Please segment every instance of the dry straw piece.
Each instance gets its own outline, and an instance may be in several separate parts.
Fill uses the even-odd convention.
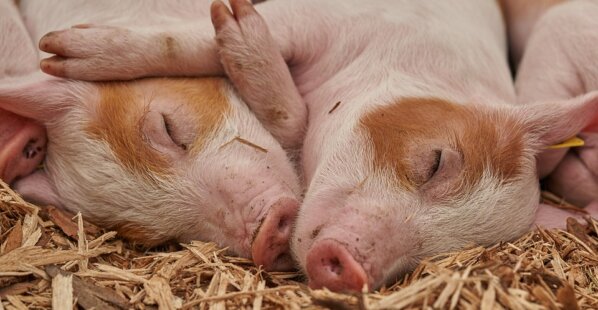
[[[373,293],[339,294],[323,290],[309,290],[298,273],[265,273],[247,260],[229,256],[212,243],[196,242],[146,251],[120,239],[114,232],[104,232],[83,220],[81,216],[72,217],[55,208],[40,208],[24,201],[0,180],[0,309],[37,309],[54,307],[58,309],[280,309],[512,309],[598,309],[598,223],[590,218],[585,225],[569,218],[567,230],[536,230],[511,243],[498,244],[488,248],[474,247],[459,252],[443,254],[422,262],[416,270],[393,285]]]

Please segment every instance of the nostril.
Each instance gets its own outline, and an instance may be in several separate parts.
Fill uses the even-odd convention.
[[[295,265],[289,252],[289,238],[293,224],[298,208],[298,204],[295,200],[284,198],[271,205],[270,210],[261,224],[253,240],[251,249],[252,253],[252,257],[256,265],[263,265],[267,271],[272,271],[289,270]]]
[[[322,264],[328,267],[329,271],[337,275],[341,275],[343,270],[343,267],[338,257],[332,257],[326,262],[323,260]]]
[[[37,141],[34,139],[30,139],[27,143],[23,149],[23,154],[26,159],[31,159],[36,157],[41,151],[41,147],[35,145]]]
[[[334,291],[360,291],[368,281],[368,277],[363,267],[352,255],[345,246],[331,239],[327,239],[316,242],[308,252],[306,262],[306,271],[309,278],[309,286],[315,289],[325,287]]]
[[[284,216],[280,218],[278,225],[278,231],[283,234],[289,233],[288,232],[288,231],[291,225],[292,219],[289,218],[285,216]]]

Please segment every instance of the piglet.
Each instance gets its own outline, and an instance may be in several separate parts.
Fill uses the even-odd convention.
[[[536,0],[532,1],[520,0],[499,0],[504,19],[505,19],[508,37],[509,53],[512,66],[515,70],[520,62],[524,52],[526,44],[533,29],[538,19],[554,6],[568,0]]]
[[[31,173],[43,160],[46,147],[46,133],[44,127],[33,120],[28,119],[0,108],[0,179],[7,183],[11,183],[17,179]],[[19,76],[36,70],[38,62],[36,50],[23,24],[13,0],[0,0],[0,48],[0,81],[5,78]]]
[[[572,98],[598,89],[598,34],[597,30],[598,2],[581,0],[568,2],[554,6],[539,19],[527,43],[522,61],[517,73],[516,84],[519,101],[523,103],[533,101]],[[549,190],[578,206],[584,207],[594,201],[598,201],[598,122],[592,122],[583,127],[579,135],[585,142],[584,147],[545,151],[539,159],[538,166],[540,177],[547,177],[546,185]]]
[[[54,204],[72,212],[81,212],[86,219],[104,227],[117,230],[122,236],[149,246],[173,240],[184,242],[191,240],[213,241],[239,255],[253,258],[256,264],[268,270],[283,270],[293,267],[289,249],[289,236],[297,212],[300,189],[297,175],[283,148],[261,124],[235,92],[230,83],[222,77],[198,78],[156,78],[128,82],[94,83],[59,79],[37,72],[22,78],[3,80],[0,84],[0,107],[18,115],[34,119],[47,126],[49,139],[45,169],[18,181],[14,187],[27,198],[41,204]],[[179,1],[175,4],[162,1],[127,2],[117,1],[24,1],[21,8],[33,37],[39,37],[51,29],[81,22],[82,18],[118,25],[143,25],[149,29],[160,29],[165,20],[208,16],[210,0]],[[165,35],[163,52],[183,50],[188,48]],[[117,54],[132,56],[124,49]]]
[[[212,5],[212,19],[217,33],[215,38],[201,27],[207,21],[169,26],[167,34],[175,42],[183,42],[195,47],[169,56],[168,60],[191,65],[163,67],[164,55],[154,48],[164,36],[165,30],[93,27],[53,32],[40,41],[41,48],[58,55],[41,62],[43,70],[55,75],[86,79],[130,78],[155,75],[199,75],[228,73],[241,95],[263,123],[279,138],[284,130],[301,134],[295,128],[271,125],[285,118],[271,117],[271,110],[281,111],[291,120],[302,119],[291,111],[298,105],[308,107],[307,128],[301,153],[301,162],[307,189],[298,217],[292,241],[293,253],[313,288],[325,287],[337,291],[379,287],[411,269],[424,257],[474,244],[488,245],[520,236],[532,226],[540,197],[534,156],[546,147],[570,137],[593,121],[598,110],[598,92],[564,101],[549,101],[522,106],[515,106],[516,97],[507,62],[506,38],[500,8],[495,0],[415,1],[306,0],[302,1],[270,0],[253,7],[246,0],[230,0],[231,11],[219,0]],[[124,47],[124,42],[132,49],[145,51],[143,56],[112,60],[111,53]],[[122,64],[135,70],[118,70]],[[122,40],[109,40],[117,34]],[[98,65],[109,70],[95,70]],[[222,59],[222,66],[213,65]]]

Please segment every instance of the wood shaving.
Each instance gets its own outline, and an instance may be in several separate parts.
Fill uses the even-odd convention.
[[[105,232],[77,217],[54,208],[40,208],[24,201],[5,184],[0,182],[0,309],[48,309],[53,306],[62,309],[253,309],[416,309],[426,308],[461,309],[598,309],[598,248],[597,221],[588,218],[584,224],[568,218],[567,230],[535,230],[516,240],[487,247],[474,247],[451,253],[445,253],[425,260],[412,272],[393,285],[371,293],[341,294],[324,290],[310,290],[302,281],[303,277],[297,272],[266,273],[246,259],[229,256],[214,244],[196,241],[175,247],[142,249],[122,239],[113,232]]]

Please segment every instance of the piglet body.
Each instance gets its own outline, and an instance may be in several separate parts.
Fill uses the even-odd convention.
[[[86,219],[110,229],[116,229],[122,236],[147,245],[153,245],[172,240],[184,242],[191,240],[213,241],[239,255],[252,258],[269,270],[289,269],[293,266],[289,252],[289,235],[298,207],[299,183],[291,163],[279,143],[268,133],[240,99],[227,80],[223,78],[148,79],[128,82],[94,83],[59,79],[37,72],[22,78],[5,79],[0,85],[0,107],[21,116],[35,119],[47,125],[49,140],[45,169],[18,181],[14,187],[29,200],[43,204],[51,203],[73,212],[81,212]],[[166,22],[208,16],[210,1],[180,1],[176,3],[160,1],[127,2],[119,1],[20,1],[20,7],[27,27],[36,42],[47,31],[85,22],[103,23],[107,31],[123,25],[161,29]],[[164,35],[162,53],[173,53],[190,47]],[[146,52],[125,50],[112,55],[138,56]],[[208,23],[205,32],[214,32]],[[116,34],[111,40],[118,41],[122,38]]]
[[[167,34],[176,42],[193,42],[194,49],[180,51],[166,58],[152,47],[159,43],[164,32],[128,28],[110,29],[95,27],[54,32],[41,39],[40,47],[63,57],[43,60],[42,69],[51,74],[86,79],[130,78],[155,75],[199,75],[227,73],[247,103],[266,127],[284,144],[285,130],[295,133],[286,138],[295,140],[303,132],[294,127],[295,121],[303,119],[301,105],[309,111],[301,158],[307,189],[294,232],[292,247],[295,257],[308,276],[312,287],[327,287],[337,291],[379,287],[413,267],[424,257],[475,243],[485,245],[519,236],[531,227],[538,204],[538,186],[534,155],[547,146],[567,138],[593,120],[592,113],[598,110],[598,92],[572,99],[565,104],[550,102],[514,107],[516,99],[507,63],[504,24],[496,1],[463,0],[455,1],[368,1],[314,0],[296,1],[270,0],[253,7],[245,0],[231,0],[231,11],[217,0],[212,6],[212,18],[216,31],[216,41],[199,27],[206,23],[172,25]],[[107,55],[125,46],[108,40],[115,33],[125,36],[128,44],[147,52],[141,61],[133,56],[125,62],[115,62]],[[117,71],[102,74],[93,68],[97,63]],[[119,71],[119,66],[136,69]],[[168,60],[172,66],[162,66]],[[172,63],[189,64],[183,67]]]
[[[519,101],[526,102],[550,99],[568,99],[592,91],[598,90],[598,52],[595,47],[598,43],[598,34],[596,30],[598,23],[595,18],[598,13],[598,2],[581,0],[564,3],[552,8],[538,20],[526,46],[524,55],[517,74],[516,84]],[[585,146],[573,149],[549,150],[543,153],[538,162],[540,177],[547,177],[547,188],[563,197],[568,201],[582,207],[598,199],[598,122],[588,123],[580,135],[585,141]]]
[[[33,120],[28,119],[0,108],[0,177],[4,182],[11,183],[16,179],[30,174],[42,161],[45,153],[46,143],[46,135],[44,127]],[[18,11],[12,0],[1,0],[0,5],[0,52],[0,79],[18,76],[35,71],[37,67],[38,59],[35,47],[22,22]]]

